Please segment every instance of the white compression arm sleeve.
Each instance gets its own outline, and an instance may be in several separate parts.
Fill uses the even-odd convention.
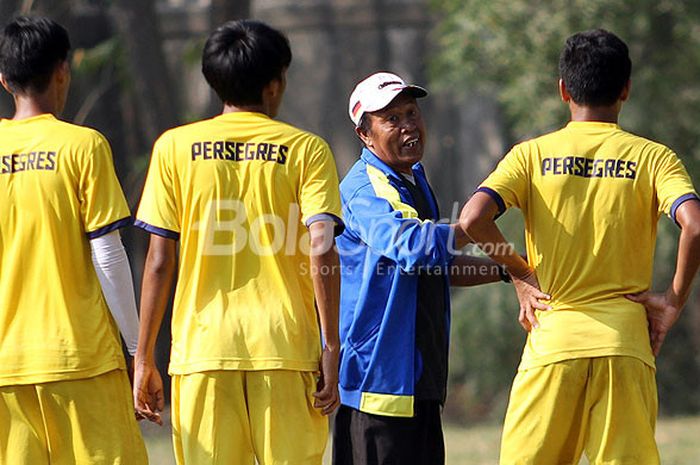
[[[139,324],[136,306],[132,275],[128,259],[120,237],[119,231],[114,231],[89,241],[92,251],[92,260],[107,304],[125,341],[127,349],[130,355],[134,355],[137,347]]]

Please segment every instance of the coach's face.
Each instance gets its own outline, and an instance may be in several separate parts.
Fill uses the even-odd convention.
[[[366,146],[385,163],[395,170],[400,172],[411,173],[411,167],[422,159],[425,141],[425,127],[420,109],[414,97],[404,92],[400,94],[384,109],[368,113],[369,127],[366,131],[361,128],[356,129],[358,134]]]

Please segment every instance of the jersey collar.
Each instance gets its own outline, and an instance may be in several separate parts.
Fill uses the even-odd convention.
[[[18,120],[8,119],[0,119],[0,125],[16,125],[29,123],[41,120],[54,120],[57,118],[53,114],[47,113],[42,114]]]
[[[222,119],[226,120],[231,119],[244,118],[257,117],[263,119],[270,120],[271,118],[267,115],[263,113],[257,112],[241,111],[232,112],[219,114],[214,117],[214,119]]]
[[[615,123],[608,122],[592,121],[570,121],[566,127],[572,129],[620,129],[619,124]]]

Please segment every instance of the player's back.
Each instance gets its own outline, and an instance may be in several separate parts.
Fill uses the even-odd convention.
[[[1,120],[0,125],[0,236],[0,308],[0,384],[32,383],[95,375],[124,365],[120,346],[115,329],[106,307],[91,259],[88,238],[104,227],[119,227],[119,221],[128,222],[129,212],[113,172],[111,154],[107,142],[96,131],[62,122],[48,114],[22,120]]]
[[[309,268],[307,223],[315,214],[338,211],[337,176],[331,152],[323,139],[258,113],[235,112],[168,131],[156,143],[138,217],[138,225],[153,232],[180,240],[180,263],[173,318],[172,373],[182,373],[207,369],[268,369],[273,368],[310,369],[317,366],[319,338]]]
[[[563,306],[595,306],[630,293],[645,290],[650,283],[657,222],[662,211],[670,207],[660,204],[658,184],[664,168],[677,159],[668,148],[604,123],[573,123],[563,130],[531,141],[533,158],[533,176],[526,214],[528,241],[536,253],[535,264],[541,260],[538,278]]]
[[[673,152],[659,144],[623,131],[615,124],[595,122],[572,122],[562,130],[517,145],[503,163],[504,170],[517,179],[511,201],[522,209],[525,218],[527,251],[530,263],[535,267],[542,289],[553,296],[553,312],[539,312],[541,327],[530,335],[523,360],[525,366],[581,356],[620,355],[636,356],[653,365],[643,307],[626,299],[624,295],[644,291],[650,287],[658,217],[663,212],[670,213],[674,200],[693,190],[685,171]],[[501,181],[495,176],[484,182],[499,191]]]

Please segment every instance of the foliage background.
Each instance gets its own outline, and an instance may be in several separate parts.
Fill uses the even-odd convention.
[[[359,146],[346,115],[346,99],[356,81],[379,69],[390,69],[431,89],[431,97],[421,101],[429,127],[429,143],[424,162],[447,217],[458,208],[513,143],[566,124],[566,109],[559,101],[556,90],[558,53],[566,37],[579,30],[601,27],[614,31],[629,44],[633,62],[632,94],[620,120],[624,128],[669,145],[682,157],[697,185],[700,179],[700,41],[700,2],[689,0],[281,0],[0,0],[0,23],[20,11],[51,16],[68,27],[74,47],[72,88],[64,118],[100,129],[112,143],[116,168],[132,209],[137,206],[152,143],[160,132],[175,125],[216,114],[220,107],[199,73],[199,57],[204,38],[214,27],[231,18],[256,16],[289,33],[294,55],[281,119],[322,135],[332,144],[342,176],[357,157]],[[517,303],[509,285],[493,284],[478,288],[453,291],[453,322],[447,419],[461,424],[485,420],[501,421],[525,336],[516,321]],[[662,415],[700,413],[700,292],[697,287],[684,315],[672,333],[657,363]],[[677,230],[671,221],[661,218],[653,287],[663,289],[672,278]],[[138,284],[148,236],[133,228],[123,233]],[[522,251],[522,217],[514,210],[498,221]],[[159,365],[166,369],[169,347],[169,327],[165,324],[158,343]],[[0,117],[12,116],[11,100],[0,94]]]

